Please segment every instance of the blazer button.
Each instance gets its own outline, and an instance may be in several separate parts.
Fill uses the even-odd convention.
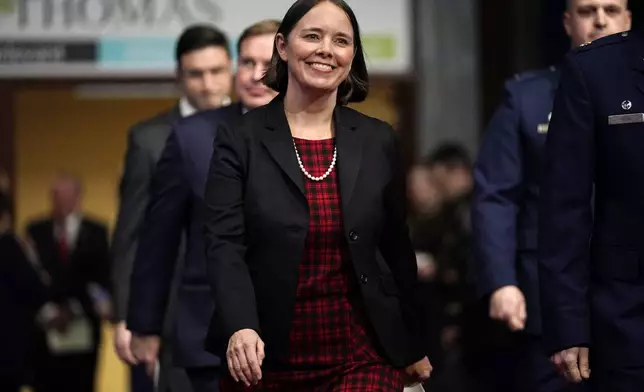
[[[361,283],[366,284],[368,281],[368,276],[364,274],[363,273],[360,277],[360,279]]]
[[[349,233],[349,237],[352,242],[358,241],[359,237],[357,233],[358,232],[352,231]]]

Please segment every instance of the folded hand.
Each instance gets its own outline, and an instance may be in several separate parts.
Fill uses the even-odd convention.
[[[256,385],[262,377],[262,372],[261,368],[264,358],[264,344],[257,332],[251,329],[243,329],[234,333],[229,340],[226,356],[227,356],[228,366],[231,375],[237,382],[241,380],[247,386]]]
[[[524,330],[527,317],[525,297],[521,291],[517,286],[505,286],[496,290],[492,295],[490,299],[490,317],[495,320],[500,321],[506,324],[511,331]]]
[[[589,349],[586,347],[573,347],[554,354],[551,358],[551,360],[555,365],[559,373],[568,381],[574,383],[580,383],[581,381],[590,377],[589,358]]]
[[[408,387],[425,381],[429,379],[431,375],[433,368],[427,357],[425,357],[417,362],[409,366],[405,369],[406,375],[406,381],[405,383]]]

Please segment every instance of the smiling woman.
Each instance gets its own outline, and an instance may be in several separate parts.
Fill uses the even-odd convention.
[[[345,107],[347,103],[363,101],[367,97],[368,79],[357,20],[351,8],[342,0],[298,0],[287,12],[276,34],[272,60],[264,82],[280,94],[269,104],[250,111],[237,123],[218,127],[205,197],[206,211],[205,238],[210,282],[215,291],[217,309],[207,343],[210,350],[225,358],[229,373],[222,379],[222,392],[240,391],[341,392],[349,390],[399,392],[408,384],[428,379],[432,368],[426,356],[425,325],[418,302],[416,261],[407,230],[403,200],[405,196],[404,175],[396,138],[390,125]]]
[[[313,3],[321,3],[310,10],[298,2],[292,7],[283,20],[275,42],[275,51],[272,61],[272,65],[265,77],[265,83],[278,92],[285,93],[292,78],[297,84],[320,90],[329,92],[337,89],[337,101],[343,104],[350,102],[362,102],[368,95],[368,75],[357,20],[350,8],[345,9],[332,1],[322,0]]]

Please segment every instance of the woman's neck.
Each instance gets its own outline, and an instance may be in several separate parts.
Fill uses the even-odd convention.
[[[284,102],[284,109],[292,133],[294,137],[309,139],[324,139],[333,137],[333,113],[336,103],[336,97],[337,93],[315,95],[302,91],[299,87],[297,83],[290,83],[285,95]]]

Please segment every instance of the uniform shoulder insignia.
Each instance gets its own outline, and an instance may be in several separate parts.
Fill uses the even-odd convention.
[[[583,52],[592,49],[606,46],[623,42],[630,36],[630,32],[623,32],[604,37],[596,40],[587,42],[574,49],[574,52]]]

